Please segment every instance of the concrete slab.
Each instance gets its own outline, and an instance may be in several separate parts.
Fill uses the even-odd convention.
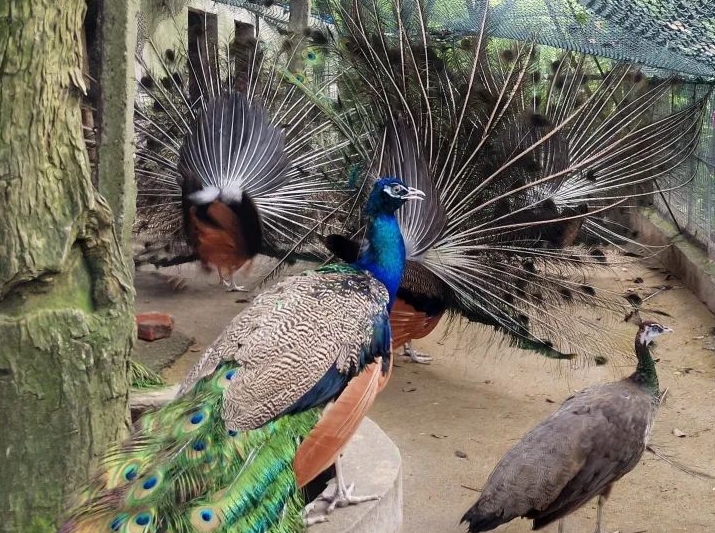
[[[155,372],[159,372],[172,365],[177,359],[183,355],[194,342],[194,340],[175,330],[170,337],[149,341],[136,339],[131,356]]]
[[[403,523],[402,468],[402,460],[398,448],[374,421],[366,418],[363,422],[343,453],[343,466],[347,483],[355,483],[355,496],[374,494],[379,495],[381,499],[335,510],[329,517],[329,521],[311,526],[309,533],[396,533],[400,531]],[[318,502],[315,512],[321,513],[328,506],[323,502]]]

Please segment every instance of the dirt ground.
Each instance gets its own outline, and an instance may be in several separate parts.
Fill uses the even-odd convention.
[[[569,363],[557,363],[527,352],[500,346],[486,330],[471,326],[452,328],[447,335],[440,327],[427,338],[414,343],[416,348],[435,357],[431,365],[417,365],[400,356],[390,383],[369,414],[397,444],[402,454],[404,482],[404,531],[412,533],[465,532],[458,522],[464,511],[477,499],[480,487],[505,451],[542,418],[555,409],[573,391],[589,384],[617,379],[633,371],[634,360],[612,359],[607,365],[575,367]],[[658,416],[650,443],[666,457],[715,477],[715,316],[653,260],[616,268],[599,276],[599,281],[619,290],[637,287],[640,296],[648,296],[663,286],[669,287],[648,300],[646,307],[669,313],[671,317],[643,314],[675,329],[675,334],[663,338],[655,352],[661,387],[669,390]],[[604,512],[605,532],[635,533],[715,532],[715,478],[688,474],[647,452],[636,469],[616,484]],[[254,293],[229,293],[217,284],[217,275],[205,274],[192,267],[169,271],[185,277],[186,289],[174,293],[155,271],[137,272],[137,306],[140,311],[157,310],[173,314],[177,331],[196,339],[194,347],[163,373],[170,382],[178,381],[229,320],[244,306]],[[595,500],[567,519],[566,533],[594,531],[595,523]],[[630,347],[635,329],[631,324],[604,324],[604,329]],[[496,531],[514,533],[531,531],[530,521],[516,520]],[[246,281],[251,288],[264,269],[259,263]],[[556,533],[555,524],[542,530]],[[642,277],[643,284],[634,284],[632,279]],[[299,271],[305,265],[297,265],[290,270]]]

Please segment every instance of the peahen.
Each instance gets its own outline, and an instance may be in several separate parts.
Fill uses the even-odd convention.
[[[147,243],[135,257],[136,263],[169,266],[200,259],[204,266],[216,268],[222,281],[231,290],[244,290],[235,282],[235,273],[248,265],[259,252],[278,257],[299,248],[319,223],[338,213],[346,195],[337,184],[341,146],[324,135],[329,124],[314,120],[315,104],[278,74],[277,65],[291,61],[292,55],[269,54],[251,32],[243,28],[225,48],[210,42],[199,33],[183,53],[172,48],[160,52],[152,40],[143,53],[152,60],[139,59],[144,74],[140,79],[135,114],[137,141],[136,171],[138,190],[138,209],[135,230]]]
[[[236,316],[184,380],[176,400],[138,420],[129,439],[108,453],[94,476],[71,509],[60,532],[130,531],[157,532],[259,531],[290,532],[304,528],[302,487],[336,460],[340,450],[356,428],[391,369],[390,328],[388,318],[403,271],[405,251],[395,213],[407,200],[421,199],[425,194],[393,177],[377,179],[364,209],[368,224],[366,245],[353,265],[332,265],[284,279],[257,296],[249,307]],[[375,497],[354,497],[341,478],[341,470],[336,463],[337,486],[332,505],[358,503]]]
[[[605,265],[606,257],[599,248],[582,244],[587,237],[614,244],[618,238],[604,216],[611,207],[631,205],[634,197],[652,192],[655,179],[674,170],[694,150],[699,135],[704,100],[656,120],[651,118],[652,107],[668,95],[669,81],[648,80],[625,64],[600,73],[590,59],[566,54],[555,58],[547,75],[541,75],[539,49],[528,43],[506,45],[486,39],[487,10],[476,9],[477,33],[439,31],[439,21],[429,9],[440,7],[432,2],[389,3],[337,0],[330,3],[334,38],[321,47],[325,62],[340,69],[321,92],[312,84],[299,84],[351,145],[357,164],[376,152],[381,139],[370,134],[382,123],[395,123],[400,137],[418,157],[418,171],[427,175],[432,184],[431,200],[398,213],[408,252],[405,275],[391,316],[395,346],[428,334],[446,312],[493,327],[521,347],[535,349],[554,357],[612,355],[612,342],[583,343],[594,323],[580,313],[564,312],[561,306],[579,302],[620,314],[623,308],[619,293],[598,290],[585,281],[589,269]],[[361,223],[357,219],[349,231],[325,237],[330,252],[348,261],[355,257],[361,238]],[[411,351],[415,361],[430,360]]]
[[[672,330],[652,321],[642,321],[635,338],[635,351],[638,361],[636,371],[628,378],[615,382],[588,387],[568,398],[559,409],[533,429],[503,457],[489,477],[478,500],[462,517],[462,522],[466,522],[470,533],[489,531],[518,517],[533,519],[533,529],[537,530],[559,519],[559,533],[563,533],[563,518],[598,496],[596,533],[601,533],[603,507],[614,483],[634,468],[644,453],[660,401],[660,394],[655,364],[648,347],[655,338]]]

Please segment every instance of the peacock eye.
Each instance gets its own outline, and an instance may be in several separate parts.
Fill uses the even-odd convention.
[[[393,185],[392,188],[392,192],[396,194],[398,194],[400,193],[402,188],[401,185]]]

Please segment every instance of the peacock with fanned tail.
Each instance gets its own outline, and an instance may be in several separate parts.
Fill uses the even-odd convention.
[[[378,151],[381,139],[371,133],[387,122],[418,162],[414,175],[427,174],[429,200],[398,213],[408,252],[405,274],[391,317],[395,346],[428,334],[446,312],[494,327],[520,346],[560,358],[613,355],[614,346],[606,339],[598,343],[584,343],[594,321],[560,308],[578,302],[621,316],[624,301],[614,292],[600,291],[585,281],[587,270],[606,264],[602,250],[578,244],[588,235],[614,245],[619,237],[603,216],[609,210],[653,189],[654,179],[676,169],[697,145],[704,100],[656,121],[649,118],[653,105],[667,94],[669,81],[646,80],[627,65],[614,65],[607,73],[592,73],[588,59],[565,54],[552,63],[550,76],[541,76],[537,68],[539,54],[533,43],[503,46],[486,40],[487,9],[476,10],[477,34],[440,32],[429,10],[434,3],[393,4],[347,0],[331,2],[336,37],[322,49],[340,68],[339,75],[325,83],[326,92],[297,82],[349,142],[358,163]],[[326,246],[336,255],[350,261],[360,248],[361,222],[356,220],[350,232],[326,237]],[[422,363],[430,359],[410,350],[413,359]],[[326,90],[338,85],[337,99]]]
[[[144,239],[146,245],[135,257],[135,263],[168,266],[199,260],[206,267],[216,268],[220,278],[230,290],[244,290],[235,282],[235,273],[248,266],[258,253],[280,258],[307,242],[315,227],[340,212],[341,204],[346,201],[344,187],[337,185],[342,168],[335,163],[342,147],[324,135],[329,123],[314,120],[316,106],[292,84],[284,83],[276,66],[289,64],[298,50],[285,54],[268,52],[246,27],[224,48],[198,34],[183,53],[170,48],[161,53],[150,39],[144,53],[153,60],[139,60],[145,74],[138,80],[140,89],[135,108],[135,126],[137,134],[137,161],[138,211],[134,231]],[[311,37],[301,36],[296,45]]]
[[[79,495],[61,528],[61,533],[99,531],[187,532],[192,531],[258,531],[287,532],[303,530],[304,525],[324,517],[304,517],[301,488],[335,461],[389,375],[391,364],[389,315],[402,275],[406,253],[395,213],[407,200],[423,199],[424,193],[391,176],[376,180],[364,210],[368,224],[366,245],[353,265],[331,265],[297,276],[287,277],[256,297],[250,306],[236,316],[184,380],[176,400],[138,420],[129,439],[108,453],[91,482]],[[338,461],[335,469],[338,481],[331,505],[345,505],[375,498],[354,496],[342,479]]]

